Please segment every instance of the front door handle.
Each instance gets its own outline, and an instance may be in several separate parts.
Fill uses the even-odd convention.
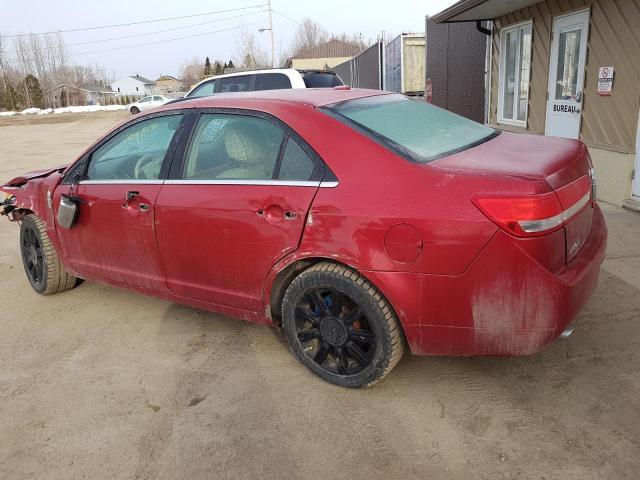
[[[139,191],[128,191],[126,195],[126,201],[129,202],[135,197],[140,195]]]

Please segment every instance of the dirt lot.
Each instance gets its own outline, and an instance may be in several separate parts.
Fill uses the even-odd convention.
[[[126,478],[289,478],[604,479],[638,478],[640,460],[640,215],[604,206],[610,229],[610,247],[596,294],[579,317],[576,333],[529,358],[424,358],[407,356],[385,382],[366,391],[351,391],[327,385],[301,367],[289,353],[277,331],[87,282],[72,292],[41,298],[29,288],[19,258],[17,226],[1,220],[0,238],[0,479]],[[0,119],[0,181],[30,169],[69,162],[106,129],[127,116],[123,113],[92,113],[40,118]]]

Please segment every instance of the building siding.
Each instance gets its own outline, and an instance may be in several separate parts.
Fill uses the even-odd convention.
[[[303,58],[295,58],[291,59],[291,68],[298,69],[318,69],[323,70],[327,68],[327,67],[332,68],[339,64],[343,63],[353,57],[329,57],[325,58],[311,58],[307,59]]]
[[[499,29],[531,18],[533,25],[531,71],[528,111],[527,132],[544,135],[545,125],[552,21],[555,16],[590,8],[591,13],[585,75],[584,96],[580,137],[587,145],[625,153],[635,153],[636,129],[640,104],[640,22],[640,0],[548,0],[495,19],[495,27],[492,42],[492,57],[490,111],[490,123],[497,124],[497,108],[500,54],[499,49],[500,44]],[[611,65],[616,67],[612,95],[608,97],[597,95],[598,67]],[[525,130],[512,127],[505,127],[517,131]]]
[[[478,122],[485,122],[485,63],[487,36],[480,32],[474,22],[450,23],[437,24],[427,16],[426,25],[426,77],[432,80],[432,103]]]

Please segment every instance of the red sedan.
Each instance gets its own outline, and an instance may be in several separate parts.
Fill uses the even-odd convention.
[[[583,142],[500,132],[432,106],[386,92],[342,89],[286,90],[188,99],[131,119],[102,137],[68,167],[32,172],[6,183],[3,211],[20,224],[22,258],[30,285],[42,295],[72,289],[80,279],[94,280],[257,323],[281,325],[292,350],[302,363],[326,381],[349,387],[371,385],[392,371],[406,348],[420,355],[523,355],[536,352],[561,335],[595,289],[606,246],[606,226],[594,196],[593,169]]]

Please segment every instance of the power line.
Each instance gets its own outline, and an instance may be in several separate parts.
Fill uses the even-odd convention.
[[[75,54],[71,54],[71,56],[76,56],[85,55],[108,52],[131,48],[139,47],[171,42],[186,39],[199,37],[233,30],[240,28],[242,28],[247,25],[255,25],[260,22],[253,22],[247,24],[203,33],[192,35],[177,37],[170,39],[137,44],[101,50],[94,51],[82,52]]]
[[[257,11],[244,14],[221,18],[204,22],[155,31],[144,33],[113,37],[105,39],[81,42],[72,43],[64,45],[69,47],[100,43],[112,41],[146,36],[189,28],[230,20],[241,18],[262,13],[261,11]],[[42,50],[49,50],[59,48],[55,46],[45,47]],[[17,51],[5,51],[9,54],[17,54]],[[25,49],[31,51],[35,51],[38,49],[32,48]]]
[[[300,24],[302,23],[298,21],[278,11],[274,9],[273,8],[273,12],[290,21],[296,24]]]
[[[65,30],[60,30],[44,32],[8,35],[3,35],[4,38],[11,38],[28,36],[33,35],[41,35],[57,33],[67,33],[92,30],[112,28],[144,24],[196,17],[246,10],[256,8],[263,8],[266,4],[259,4],[250,6],[195,14],[180,16],[159,18],[161,19],[145,20],[119,24],[115,24],[98,26],[77,28]]]

